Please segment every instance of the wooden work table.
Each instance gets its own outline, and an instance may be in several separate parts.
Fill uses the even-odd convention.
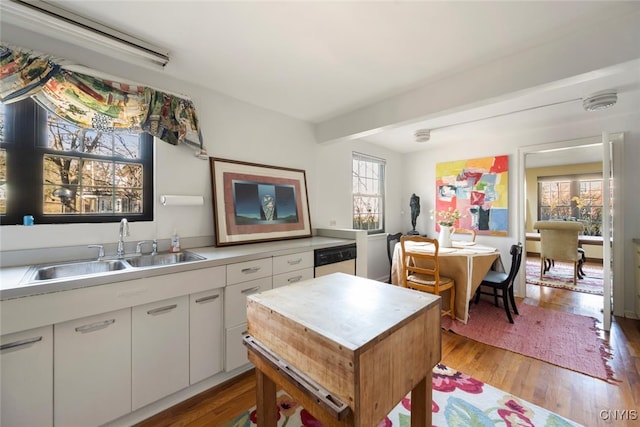
[[[408,392],[412,392],[412,427],[431,426],[432,370],[441,358],[440,297],[350,275],[337,273],[252,295],[247,298],[248,334],[245,338],[250,360],[256,365],[258,426],[276,427],[276,385],[286,391],[326,427],[339,426],[369,427],[378,424],[401,400]]]

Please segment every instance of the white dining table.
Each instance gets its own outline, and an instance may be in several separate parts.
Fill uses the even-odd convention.
[[[465,241],[454,241],[451,248],[439,247],[438,258],[440,275],[452,278],[455,282],[455,308],[456,318],[467,324],[469,314],[469,303],[486,274],[490,270],[504,271],[499,250],[493,247]],[[402,285],[402,267],[401,244],[397,243],[393,249],[391,283],[395,285]],[[405,242],[407,246],[417,251],[434,252],[434,245],[429,243]],[[448,298],[442,298],[443,309],[448,309]]]

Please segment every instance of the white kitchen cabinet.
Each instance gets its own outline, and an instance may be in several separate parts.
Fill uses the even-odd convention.
[[[225,290],[225,327],[230,327],[235,326],[241,323],[246,323],[246,297],[252,294],[268,290],[272,288],[272,277],[267,277],[259,279],[237,284],[231,286],[227,286]]]
[[[313,251],[309,251],[298,253],[273,257],[273,288],[289,285],[301,281],[314,278],[314,255]]]
[[[219,372],[223,369],[224,344],[223,339],[223,289],[215,289],[190,295],[189,335],[190,357],[190,384],[194,384]]]
[[[238,263],[230,264],[226,266],[226,282],[227,286],[260,278],[271,277],[273,273],[272,258],[268,257],[255,260]]]
[[[131,311],[129,308],[74,320],[54,325],[54,425],[59,426],[90,426],[99,425],[125,414],[131,412]]]
[[[314,276],[314,271],[313,267],[309,268],[298,270],[273,276],[273,287],[274,289],[279,287],[288,285],[299,282],[305,280],[312,279]]]
[[[4,335],[0,339],[0,379],[1,383],[0,400],[0,425],[4,427],[40,426],[44,427],[53,425],[53,329],[51,325],[26,331]]]
[[[243,335],[246,331],[246,299],[248,295],[268,290],[272,288],[272,277],[267,277],[225,287],[225,325],[226,329],[225,336],[225,370],[230,371],[248,363],[247,351],[242,342]]]
[[[247,323],[243,323],[234,327],[226,329],[226,338],[225,371],[231,371],[249,363],[247,352],[247,348],[243,345],[243,338],[247,332]]]
[[[132,307],[132,408],[135,410],[188,386],[189,382],[189,295],[168,299],[139,306]]]
[[[273,259],[273,274],[275,275],[314,267],[314,251],[307,251],[288,255],[276,256]]]

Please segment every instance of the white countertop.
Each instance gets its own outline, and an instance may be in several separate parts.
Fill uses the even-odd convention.
[[[189,248],[185,250],[199,255],[206,259],[191,262],[169,265],[138,268],[132,268],[110,272],[99,275],[59,279],[46,280],[35,282],[23,283],[23,279],[31,265],[0,268],[0,300],[4,300],[100,285],[197,269],[206,268],[258,259],[268,256],[279,256],[308,250],[312,250],[355,243],[354,240],[318,236],[316,237],[222,247],[210,247]]]

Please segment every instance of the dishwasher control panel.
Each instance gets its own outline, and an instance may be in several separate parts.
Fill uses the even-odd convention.
[[[357,254],[355,242],[354,244],[318,249],[314,250],[314,266],[316,267],[354,259],[356,259]]]

